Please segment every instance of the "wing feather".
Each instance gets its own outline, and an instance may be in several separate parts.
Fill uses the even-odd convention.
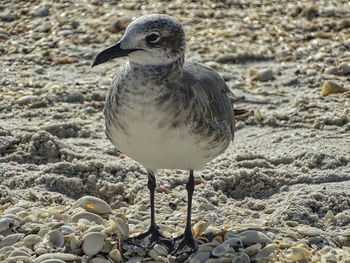
[[[233,95],[223,79],[215,70],[200,63],[190,63],[186,62],[184,66],[184,83],[186,83],[186,89],[192,89],[197,102],[201,106],[202,110],[206,114],[206,118],[213,122],[219,123],[224,122],[227,124],[230,129],[233,141],[234,136],[235,122],[234,110],[232,103],[232,99]]]

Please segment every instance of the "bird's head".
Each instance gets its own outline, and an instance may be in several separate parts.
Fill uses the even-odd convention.
[[[154,14],[142,16],[129,24],[121,40],[114,46],[110,47],[98,54],[92,66],[95,66],[108,61],[112,59],[128,55],[130,62],[142,65],[164,65],[169,64],[183,57],[185,52],[185,36],[181,24],[175,19],[167,15]]]

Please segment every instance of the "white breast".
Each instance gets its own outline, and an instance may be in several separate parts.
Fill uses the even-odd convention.
[[[115,146],[121,151],[144,166],[149,169],[179,169],[188,170],[197,169],[213,159],[219,154],[218,149],[209,146],[206,140],[200,137],[191,130],[190,124],[173,128],[166,125],[159,129],[159,123],[173,121],[163,112],[159,112],[152,102],[152,98],[149,98],[148,104],[143,97],[142,103],[135,98],[125,98],[125,102],[132,103],[132,107],[127,107],[125,104],[120,106],[118,113],[118,118],[120,122],[125,124],[123,129],[114,126],[109,128],[110,139]]]

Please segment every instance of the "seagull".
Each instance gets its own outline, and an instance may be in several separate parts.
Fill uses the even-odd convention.
[[[127,56],[128,60],[124,66],[111,82],[107,96],[104,110],[106,130],[106,135],[116,148],[145,167],[148,175],[148,186],[150,194],[151,223],[148,231],[137,236],[126,239],[123,244],[124,249],[136,251],[148,251],[156,244],[164,245],[170,254],[176,257],[188,256],[196,251],[198,247],[191,230],[191,219],[192,199],[194,191],[194,170],[199,169],[222,153],[227,149],[234,138],[235,117],[232,101],[233,95],[223,79],[214,69],[199,63],[185,61],[185,35],[181,24],[173,17],[162,14],[143,15],[129,24],[123,36],[118,43],[104,50],[96,56],[92,66],[98,65],[116,58]],[[186,187],[188,196],[187,219],[186,226],[183,234],[173,239],[164,237],[160,232],[155,219],[154,196],[156,185],[155,172],[159,169],[176,169],[189,171],[189,177]]]

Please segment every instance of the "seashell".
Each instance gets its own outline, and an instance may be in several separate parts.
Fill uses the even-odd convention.
[[[48,227],[42,227],[37,234],[39,236],[43,238],[50,230]]]
[[[251,261],[249,257],[246,253],[242,253],[241,255],[233,260],[232,259],[232,263],[250,263]],[[260,263],[260,261],[258,262]]]
[[[248,231],[244,231],[239,234],[241,237],[242,241],[245,246],[247,246],[258,243],[271,243],[272,241],[268,236],[263,233],[259,231],[253,230],[246,230]]]
[[[90,212],[98,214],[107,214],[111,213],[111,209],[110,205],[103,200],[99,198],[92,196],[86,196],[82,197],[75,202],[74,207],[81,207]]]
[[[198,237],[207,229],[210,224],[210,222],[200,221],[196,223],[193,227],[194,237]]]
[[[85,234],[82,239],[82,248],[85,254],[89,256],[92,256],[97,254],[102,248],[104,244],[104,240],[105,236],[102,234],[98,232],[92,232]]]
[[[65,213],[63,214],[62,215],[62,219],[65,224],[69,224],[71,221],[71,216]]]
[[[245,252],[251,257],[255,255],[260,251],[261,247],[262,247],[260,243],[256,243],[258,244],[255,244],[246,248],[245,247]]]
[[[327,96],[331,94],[339,93],[343,93],[347,91],[348,90],[344,88],[336,83],[332,81],[325,81],[323,85],[323,87],[321,93],[322,96]]]
[[[24,256],[18,256],[14,257],[7,257],[6,260],[0,262],[8,263],[21,262],[31,263],[35,263],[34,262],[30,257]]]
[[[292,247],[291,249],[291,253],[286,257],[290,260],[298,261],[304,259],[310,258],[312,255],[310,251],[303,247]]]
[[[212,255],[216,257],[220,257],[224,255],[229,249],[230,248],[229,244],[223,244],[225,243],[221,244],[215,247],[212,252]]]
[[[1,218],[0,221],[0,233],[6,231],[10,228],[11,219],[7,218]]]
[[[42,239],[43,238],[38,235],[34,234],[32,234],[25,236],[23,239],[23,244],[28,247],[29,246],[35,245],[35,244],[39,243]]]
[[[48,250],[45,248],[41,246],[39,246],[35,248],[35,253],[39,255],[43,255],[48,253]]]
[[[78,222],[79,219],[85,219],[91,222],[95,222],[97,224],[102,224],[103,220],[104,219],[100,216],[89,212],[82,211],[84,212],[79,212],[75,214],[71,217],[71,221],[74,222]]]
[[[69,235],[73,233],[75,233],[75,231],[71,226],[67,225],[62,225],[64,226],[61,226],[60,230],[61,230],[63,235]]]
[[[139,256],[135,256],[131,258],[125,263],[139,263],[143,262],[144,257]]]
[[[114,215],[116,216],[114,217],[117,217],[124,221],[126,224],[128,221],[128,220],[125,216],[124,214],[119,213]]]
[[[122,234],[123,238],[128,238],[129,236],[129,228],[128,224],[123,221],[122,219],[118,218],[119,217],[110,216],[110,220],[112,220],[115,224],[115,225],[121,234]]]
[[[97,258],[93,258],[90,262],[91,263],[109,263],[112,261],[103,258],[95,257]]]
[[[53,214],[47,211],[41,210],[43,211],[39,211],[38,214],[38,216],[41,218],[47,218],[51,216]]]
[[[48,233],[50,246],[54,248],[59,248],[63,247],[64,243],[64,237],[61,231],[57,229]]]
[[[242,248],[243,246],[243,242],[242,244],[241,238],[237,238],[239,237],[235,238],[230,238],[224,241],[224,243],[228,244],[230,247],[237,248]]]
[[[270,244],[268,245],[259,251],[259,253],[255,255],[254,259],[258,262],[262,259],[264,258],[268,258],[274,251],[276,247],[276,245],[272,244]]]
[[[123,259],[119,250],[117,249],[113,249],[111,252],[110,250],[109,257],[110,258],[115,262],[120,263],[118,262],[123,262]]]
[[[159,244],[157,244],[152,248],[155,250],[160,254],[158,255],[167,256],[168,254],[168,250],[163,246]]]
[[[40,256],[36,258],[36,262],[43,262],[47,260],[57,260],[68,261],[79,260],[80,262],[81,257],[73,254],[66,253],[62,253],[58,252],[60,253],[48,253]]]
[[[24,234],[12,234],[10,235],[9,235],[2,239],[0,243],[0,248],[2,248],[6,246],[10,246],[14,244],[24,237]]]
[[[258,109],[256,109],[254,116],[254,118],[258,121],[262,121],[262,115],[260,110]]]
[[[318,228],[304,225],[301,225],[296,228],[296,229],[300,234],[308,236],[315,236],[324,235],[325,233],[324,231]]]
[[[330,210],[329,209],[324,217],[326,220],[335,220],[335,217],[332,211]]]
[[[157,262],[166,263],[168,263],[169,262],[167,258],[163,256],[158,256],[156,259]]]
[[[71,236],[69,241],[71,250],[73,251],[77,249],[81,246],[81,241],[74,235]]]
[[[65,261],[58,259],[50,259],[42,261],[42,263],[65,263]]]
[[[249,72],[249,73],[251,80],[255,81],[259,80],[260,81],[264,81],[262,82],[268,81],[274,79],[273,71],[270,69],[266,69],[259,71],[258,71],[255,69],[251,69]]]
[[[85,231],[85,233],[92,232],[101,232],[106,229],[102,226],[98,225],[95,225],[90,227]]]
[[[118,244],[114,244],[116,242],[109,239],[109,238],[105,240],[104,245],[100,252],[104,253],[108,253],[112,250],[116,248],[118,248]],[[112,243],[113,242],[113,245]]]
[[[211,253],[209,252],[197,252],[194,256],[190,261],[190,263],[193,262],[196,262],[191,260],[197,260],[199,262],[206,262],[210,257]]]
[[[241,238],[240,235],[236,234],[235,234],[231,231],[227,231],[224,236],[225,241],[226,240],[230,238]]]
[[[5,258],[9,255],[12,254],[10,253],[16,249],[13,247],[7,246],[1,249],[0,250],[0,259]]]
[[[30,254],[28,252],[21,250],[15,250],[11,252],[9,256],[10,257],[15,257],[22,256],[30,258]]]
[[[350,74],[350,65],[347,63],[344,62],[339,65],[339,66],[341,69],[343,74],[345,75]]]
[[[206,244],[199,246],[198,249],[198,253],[201,252],[207,252],[211,253],[214,248],[210,246],[209,246]]]
[[[76,231],[81,232],[85,232],[87,228],[91,226],[92,224],[96,224],[95,223],[88,220],[84,218],[82,218],[78,220],[77,225],[75,228]]]

